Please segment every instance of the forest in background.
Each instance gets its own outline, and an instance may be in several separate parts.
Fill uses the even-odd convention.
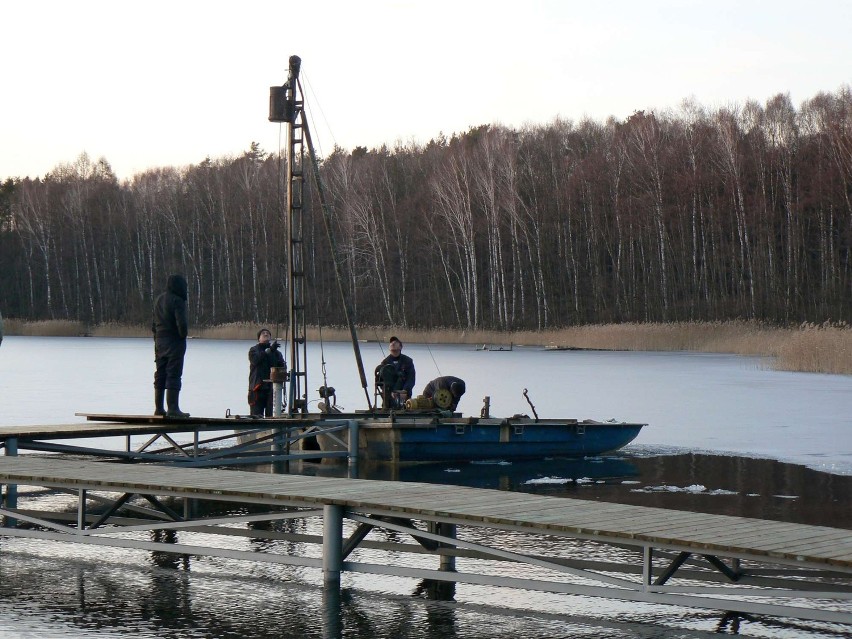
[[[422,144],[334,151],[320,161],[322,178],[332,203],[334,229],[357,324],[450,329],[537,330],[596,323],[757,320],[779,325],[846,320],[852,301],[852,89],[845,87],[833,93],[821,93],[795,107],[784,93],[765,102],[711,110],[687,100],[677,112],[636,113],[624,121],[556,121],[517,129],[488,124]],[[5,316],[30,320],[67,319],[94,325],[110,322],[147,323],[153,302],[170,272],[183,272],[189,280],[191,321],[200,327],[235,322],[287,321],[283,166],[281,158],[254,145],[241,156],[206,160],[195,166],[152,169],[120,183],[105,159],[94,161],[84,155],[40,178],[5,178],[0,187],[0,308]],[[310,178],[305,190],[308,215],[309,324],[343,325],[329,246]]]

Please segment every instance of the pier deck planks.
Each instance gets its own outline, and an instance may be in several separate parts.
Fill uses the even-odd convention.
[[[632,539],[667,546],[686,547],[698,552],[723,552],[825,565],[852,572],[852,530],[627,505],[445,485],[268,474],[234,470],[198,469],[46,458],[28,456],[0,456],[0,483],[125,492],[180,495],[271,505],[298,505],[337,504],[360,511],[410,517],[448,517],[475,525],[521,526],[530,532],[593,535],[609,541]]]

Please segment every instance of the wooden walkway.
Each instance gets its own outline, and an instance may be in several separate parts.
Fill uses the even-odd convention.
[[[30,485],[77,491],[79,508],[75,519],[67,513],[30,511],[8,502],[0,512],[17,527],[3,529],[4,534],[143,548],[169,552],[221,556],[321,567],[327,584],[339,583],[340,573],[347,570],[552,591],[750,613],[778,615],[852,624],[852,531],[832,528],[455,486],[346,479],[68,460],[27,455],[20,457],[0,457],[0,482],[9,485]],[[115,534],[152,528],[212,532],[225,523],[224,534],[235,534],[234,523],[247,522],[246,517],[208,518],[177,514],[157,500],[163,496],[254,505],[252,518],[273,519],[323,517],[323,560],[187,545],[118,539]],[[531,556],[507,549],[518,546],[500,541],[519,533],[571,539],[635,550],[634,561],[591,562],[572,556]],[[347,561],[348,554],[370,543],[364,538],[376,527],[412,535],[417,544],[402,544],[404,552],[430,552],[439,556],[440,570]],[[494,574],[455,571],[456,556],[526,563],[530,568],[530,579],[510,578]],[[465,541],[465,529],[511,530],[511,535],[494,532],[491,546]],[[155,508],[140,518],[143,508],[117,516],[133,495],[144,496]],[[90,512],[88,505],[98,491],[124,494],[121,499],[99,497],[104,513]],[[263,537],[263,531],[251,530],[250,537]],[[6,489],[6,502],[16,493]]]

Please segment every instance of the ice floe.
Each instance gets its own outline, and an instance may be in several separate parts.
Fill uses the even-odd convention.
[[[631,492],[658,492],[681,493],[701,494],[712,495],[731,495],[738,494],[737,491],[733,491],[722,489],[717,489],[709,490],[704,485],[698,484],[694,484],[689,486],[683,487],[665,485],[657,486],[648,486],[641,488],[631,489]]]

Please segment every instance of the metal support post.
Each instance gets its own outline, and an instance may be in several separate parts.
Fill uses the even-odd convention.
[[[87,489],[80,489],[78,493],[78,502],[77,525],[78,532],[85,530],[86,524],[86,511]]]
[[[322,615],[322,639],[341,639],[343,628],[341,610],[341,595],[340,588],[323,588],[322,601],[323,608]]]
[[[325,505],[323,509],[324,517],[323,540],[323,555],[322,562],[323,580],[325,588],[340,589],[340,575],[342,568],[342,557],[343,531],[342,527],[343,517],[343,507],[338,505]]]
[[[440,556],[440,563],[439,568],[441,571],[454,572],[456,568],[456,558],[454,555],[441,553]],[[456,539],[457,528],[455,524],[444,522],[437,524],[438,535],[439,534],[446,537]],[[448,548],[452,547],[447,544],[442,544],[442,547]]]
[[[293,426],[288,425],[281,428],[279,435],[283,441],[278,444],[276,450],[277,454],[283,454],[284,458],[283,467],[283,472],[288,473],[290,472],[291,450],[293,431]]]
[[[359,449],[359,429],[358,420],[348,420],[348,465],[350,478],[357,478],[358,471]]]
[[[273,454],[280,457],[285,454],[286,448],[285,440],[289,438],[289,427],[285,426],[277,426],[273,429],[274,435],[272,442],[272,450]]]
[[[284,382],[273,382],[272,389],[273,387],[273,417],[281,417],[283,410]]]
[[[653,554],[653,550],[651,546],[644,546],[642,550],[643,561],[642,570],[642,580],[643,588],[651,585],[653,577],[652,564]]]
[[[17,484],[10,484],[6,484],[5,504],[6,508],[11,509],[17,508]],[[5,451],[5,455],[10,456],[18,456],[18,439],[15,437],[10,437],[6,439]],[[13,518],[7,517],[5,523],[6,527],[15,527],[17,524],[17,520]]]

